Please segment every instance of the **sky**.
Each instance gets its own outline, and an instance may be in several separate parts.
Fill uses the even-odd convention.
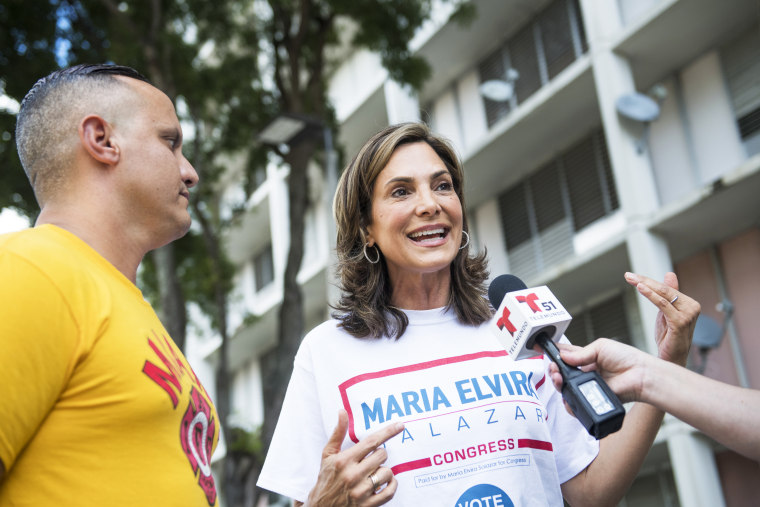
[[[27,219],[20,216],[14,211],[8,208],[0,210],[0,233],[10,232],[26,228],[29,226]],[[15,113],[18,111],[19,103],[3,94],[0,88],[0,108]]]
[[[29,227],[29,223],[27,219],[19,215],[14,211],[8,208],[4,208],[0,213],[0,234],[24,229]]]

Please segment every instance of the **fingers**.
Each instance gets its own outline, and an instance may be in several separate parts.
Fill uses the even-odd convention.
[[[340,408],[338,415],[338,421],[335,428],[323,450],[322,455],[323,459],[329,456],[340,452],[342,443],[346,435],[348,424],[348,416],[346,411]]]
[[[370,453],[377,450],[387,441],[402,432],[404,428],[403,423],[394,423],[383,427],[367,436],[360,441],[348,451],[351,454],[358,460],[362,459]],[[383,459],[380,463],[384,461]]]
[[[402,432],[404,427],[402,423],[395,423],[382,428],[364,438],[351,448],[345,451],[345,456],[348,461],[355,463],[355,473],[360,479],[359,491],[353,490],[361,495],[368,494],[380,497],[378,498],[372,497],[372,501],[381,503],[372,503],[372,505],[380,505],[387,502],[392,496],[396,488],[389,489],[390,484],[395,480],[390,469],[382,466],[388,458],[387,452],[383,446],[386,441]],[[370,476],[374,477],[376,485],[372,483]]]
[[[678,283],[676,275],[672,272],[666,273],[663,283],[645,276],[633,273],[626,272],[624,276],[627,282],[638,289],[640,293],[652,301],[655,305],[660,306],[659,302],[662,300],[663,305],[679,295],[678,290]]]
[[[553,384],[556,390],[560,393],[562,392],[563,383],[563,379],[558,367],[555,363],[551,362],[549,366],[549,373]],[[567,412],[574,417],[574,414],[571,408],[568,404],[563,397],[563,403]],[[562,344],[566,346],[568,345]]]
[[[394,496],[398,486],[398,483],[389,468],[381,468],[375,474],[378,482],[382,480],[386,473],[390,475],[385,482],[381,483],[379,488],[374,491],[371,491],[369,498],[365,503],[365,505],[373,507],[374,506],[382,505],[390,501]]]
[[[679,287],[677,276],[672,272],[667,272],[664,277],[664,283],[670,287],[678,291]]]
[[[568,365],[572,366],[581,367],[584,371],[588,370],[587,366],[591,365],[595,362],[597,355],[597,350],[600,345],[596,339],[594,342],[584,347],[566,344],[558,344],[558,348],[560,349],[560,354],[562,358]]]
[[[552,362],[549,366],[549,372],[551,380],[555,388],[560,393],[563,385],[563,379],[556,364]]]
[[[671,272],[666,273],[663,283],[650,278],[633,273],[627,272],[625,276],[626,281],[633,286],[635,286],[640,293],[654,304],[669,318],[675,318],[679,311],[685,314],[687,319],[695,318],[701,309],[699,303],[687,295],[678,290],[679,287],[678,280],[675,274]]]
[[[309,495],[309,502],[318,505],[381,505],[388,502],[393,496],[396,490],[396,482],[390,469],[382,466],[389,456],[382,444],[402,432],[404,427],[401,423],[390,424],[367,436],[351,447],[341,451],[341,447],[346,435],[348,426],[348,413],[344,410],[339,410],[337,423],[324,448],[317,483]]]

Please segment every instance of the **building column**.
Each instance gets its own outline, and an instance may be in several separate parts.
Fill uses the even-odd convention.
[[[394,124],[403,122],[416,121],[420,121],[420,110],[418,98],[412,89],[407,85],[403,86],[392,80],[387,80],[384,85],[384,93],[386,105],[386,110],[389,124]]]
[[[649,230],[648,224],[660,205],[653,168],[647,148],[638,149],[638,141],[643,133],[643,126],[619,117],[615,105],[620,96],[637,91],[630,63],[627,59],[613,51],[613,46],[623,29],[618,3],[607,0],[580,0],[588,40],[599,107],[621,209],[626,219],[626,243],[631,271],[661,280],[666,272],[672,271],[673,267],[667,244],[663,238]],[[675,481],[681,505],[704,507],[724,504],[720,482],[712,451],[702,438],[690,431],[668,432],[667,443]],[[658,309],[643,298],[638,297],[639,314],[646,339],[646,348],[650,353],[657,354],[654,336],[654,324]]]
[[[281,167],[270,163],[267,168],[270,188],[269,195],[269,211],[274,280],[277,287],[282,287],[282,279],[290,245],[289,226],[289,203],[287,183],[287,179],[289,172],[289,167],[285,166]]]
[[[725,506],[721,483],[717,471],[714,452],[706,438],[694,433],[693,429],[680,421],[672,420],[668,427],[677,426],[679,427],[668,436],[667,442],[674,478],[678,492],[680,505],[685,506],[705,507],[709,506],[718,507]],[[707,470],[716,470],[716,473],[706,473]]]

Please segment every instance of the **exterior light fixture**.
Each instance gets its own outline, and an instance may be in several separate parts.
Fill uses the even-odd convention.
[[[258,139],[263,143],[278,146],[285,144],[289,144],[307,126],[307,122],[303,119],[297,118],[291,116],[279,115],[258,135]]]

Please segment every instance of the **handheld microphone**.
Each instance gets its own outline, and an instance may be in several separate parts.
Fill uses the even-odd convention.
[[[571,317],[546,286],[528,289],[524,282],[514,275],[499,275],[489,286],[488,293],[491,304],[497,311],[493,319],[492,329],[509,354],[517,360],[537,355],[532,346],[538,344],[558,367],[563,379],[562,395],[578,419],[593,437],[600,439],[620,429],[626,411],[620,401],[596,371],[585,372],[569,366],[561,359],[559,351],[554,342],[560,338],[569,325]]]

